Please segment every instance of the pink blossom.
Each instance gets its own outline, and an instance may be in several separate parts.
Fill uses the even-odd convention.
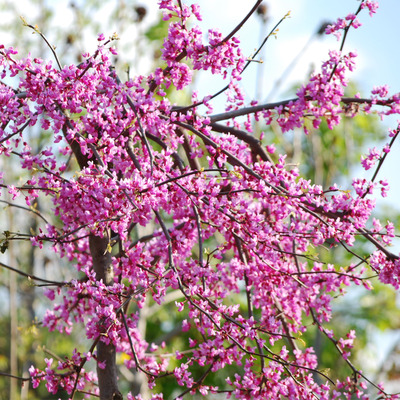
[[[375,147],[371,149],[369,149],[369,154],[365,157],[364,155],[362,158],[361,163],[365,170],[368,170],[374,166],[377,160],[378,161],[379,160],[381,156],[377,148]]]
[[[14,185],[9,185],[8,188],[8,192],[11,196],[12,194],[12,200],[15,200],[18,196],[19,198],[20,192]]]
[[[368,8],[369,12],[369,15],[372,17],[375,12],[376,14],[376,11],[379,7],[379,5],[377,1],[367,0],[361,3],[361,5],[362,8]]]
[[[387,250],[395,235],[394,223],[373,219],[375,188],[385,197],[389,186],[385,179],[354,178],[350,187],[332,186],[327,189],[303,177],[299,166],[288,164],[286,155],[277,154],[269,135],[253,133],[254,120],[272,125],[282,133],[301,128],[306,132],[319,128],[324,120],[330,130],[339,124],[344,115],[352,117],[363,108],[388,103],[387,114],[400,112],[400,96],[388,98],[387,86],[375,87],[365,105],[351,113],[344,98],[350,72],[355,69],[356,53],[333,50],[297,91],[297,98],[260,108],[258,102],[249,100],[241,76],[247,59],[236,36],[227,38],[220,30],[209,28],[207,37],[189,18],[202,20],[198,6],[170,0],[158,1],[164,20],[170,21],[162,50],[163,65],[147,76],[137,75],[123,83],[112,66],[116,48],[106,48],[105,35],[99,34],[97,52],[84,54],[82,65],[68,65],[59,70],[51,63],[37,58],[17,59],[15,49],[0,46],[1,80],[15,82],[15,90],[0,84],[1,125],[0,157],[18,156],[22,173],[30,176],[24,186],[4,185],[15,201],[22,190],[27,205],[33,206],[38,197],[50,200],[55,223],[41,221],[30,237],[33,246],[47,246],[75,267],[75,278],[44,290],[51,304],[41,321],[45,328],[65,334],[79,330],[89,342],[113,347],[127,368],[147,375],[149,390],[156,393],[159,379],[168,376],[187,396],[208,395],[226,390],[237,399],[322,399],[364,395],[365,383],[352,375],[335,384],[316,382],[315,373],[322,366],[305,334],[312,325],[337,347],[343,359],[350,360],[356,337],[354,330],[340,339],[333,324],[332,300],[352,285],[372,290],[365,274],[372,269],[382,282],[399,288],[400,258]],[[90,358],[101,371],[111,367],[92,349],[74,349],[57,363],[47,358],[42,366],[29,368],[33,388],[44,382],[49,393],[83,391],[97,383],[96,372],[83,370]],[[220,125],[220,115],[211,115],[218,106],[212,95],[190,94],[193,104],[181,107],[170,103],[167,93],[188,91],[195,71],[207,71],[226,80],[224,112],[235,116],[248,107],[257,111]],[[339,245],[348,250],[363,236],[374,248],[365,267],[349,261],[340,266],[321,262],[312,254]],[[183,332],[182,340],[170,343],[168,331],[159,345],[145,338],[142,322],[147,310],[156,310],[152,318],[162,306],[173,313],[173,331]],[[49,142],[38,150],[28,142],[24,129],[31,125],[50,131]],[[328,26],[326,32],[340,38],[345,29],[361,25],[354,13]],[[390,151],[392,142],[381,149],[372,148],[360,163],[368,171]],[[209,386],[208,377],[200,378],[199,369],[223,377],[223,388]],[[99,273],[98,258],[107,259],[106,274]],[[365,0],[361,6],[374,13],[378,4]],[[98,255],[93,240],[105,243]],[[286,344],[305,339],[298,348]],[[128,395],[128,399],[141,400],[141,396]],[[162,399],[162,394],[152,394],[152,399]],[[394,139],[398,130],[388,133]]]

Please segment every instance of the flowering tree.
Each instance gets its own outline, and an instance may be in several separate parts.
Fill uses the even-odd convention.
[[[330,128],[338,125],[343,115],[352,116],[379,106],[382,115],[399,113],[400,96],[389,96],[386,87],[375,88],[370,97],[344,97],[347,72],[354,69],[356,54],[342,52],[348,30],[360,27],[357,15],[362,12],[376,13],[377,1],[362,0],[356,12],[328,26],[325,32],[343,38],[340,51],[331,51],[324,65],[298,90],[296,98],[271,104],[246,103],[240,85],[241,75],[249,63],[234,35],[263,1],[258,0],[241,23],[225,38],[216,30],[209,30],[207,45],[199,28],[187,22],[191,17],[201,21],[199,8],[179,1],[161,0],[159,5],[170,25],[162,52],[166,66],[148,75],[121,81],[111,62],[116,51],[101,34],[95,54],[84,54],[82,64],[63,66],[36,58],[18,58],[16,49],[0,46],[1,79],[0,92],[1,110],[0,157],[17,157],[30,178],[23,185],[8,181],[7,175],[1,174],[1,186],[15,199],[23,195],[26,209],[35,212],[45,223],[29,236],[33,246],[41,248],[49,243],[58,256],[69,260],[77,269],[76,279],[66,282],[54,282],[29,274],[31,280],[48,284],[45,295],[54,302],[43,318],[43,326],[68,334],[81,328],[91,343],[86,350],[76,349],[65,360],[46,359],[45,370],[32,365],[30,372],[34,389],[44,380],[47,390],[56,395],[62,388],[73,399],[78,391],[105,399],[123,399],[118,383],[118,355],[127,367],[146,377],[154,400],[164,398],[158,383],[173,378],[176,384],[176,398],[213,393],[240,399],[295,399],[368,398],[374,389],[380,398],[399,398],[368,379],[350,360],[355,331],[342,338],[325,326],[331,317],[331,300],[353,284],[372,290],[371,273],[398,289],[400,259],[387,248],[395,234],[393,224],[371,219],[376,188],[385,197],[388,185],[376,175],[398,135],[398,128],[389,131],[390,142],[381,150],[373,149],[361,160],[365,170],[377,166],[372,180],[356,179],[343,191],[336,184],[326,189],[301,177],[297,168],[285,165],[285,155],[275,155],[274,148],[252,134],[252,120],[278,124],[282,133],[301,127],[306,131],[325,120]],[[168,343],[151,343],[140,328],[140,309],[148,302],[161,309],[173,293],[184,343],[178,348],[168,349]],[[166,97],[166,89],[184,90],[189,84],[194,70],[209,70],[227,80],[225,113],[212,115],[211,99],[222,92],[200,99],[193,93],[191,106],[172,105]],[[343,381],[335,380],[323,372],[311,345],[300,338],[315,326],[326,337],[349,368],[349,376]],[[353,255],[354,261],[348,265],[323,264],[309,250],[336,243]],[[47,147],[33,151],[26,128],[35,126],[52,133]],[[39,196],[51,198],[56,221],[52,223],[32,206]],[[367,258],[351,250],[360,238],[369,241],[373,249]],[[6,250],[11,233],[3,232],[2,250]],[[141,393],[127,393],[127,399],[141,399]],[[214,385],[213,376],[223,377],[223,385]],[[89,370],[91,359],[97,364],[96,372]],[[12,239],[27,238],[25,234],[13,234]],[[205,115],[198,110],[205,105]]]

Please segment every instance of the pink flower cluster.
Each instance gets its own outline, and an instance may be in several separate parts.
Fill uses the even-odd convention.
[[[351,25],[354,29],[356,29],[362,25],[357,18],[355,14],[348,14],[345,19],[339,18],[334,24],[328,25],[325,31],[326,34],[333,34],[339,41],[342,36],[342,31],[347,28]]]
[[[245,122],[246,133],[236,120],[223,133],[214,131],[209,118],[200,116],[195,106],[182,111],[171,105],[165,95],[165,86],[181,90],[190,84],[192,69],[207,70],[230,78],[227,110],[240,110],[245,99],[239,84],[244,58],[236,37],[225,40],[218,31],[210,29],[206,46],[200,28],[187,25],[190,15],[200,20],[199,7],[169,0],[159,1],[165,20],[173,18],[163,49],[164,69],[160,68],[148,77],[138,76],[122,84],[111,65],[115,50],[105,46],[101,35],[97,51],[78,66],[71,65],[59,70],[40,59],[17,60],[15,49],[0,48],[0,68],[3,77],[18,77],[20,86],[14,90],[0,83],[0,155],[19,154],[22,169],[33,172],[27,188],[6,183],[7,190],[15,198],[23,191],[29,206],[38,195],[51,197],[58,222],[44,227],[31,239],[34,246],[49,241],[57,253],[75,265],[84,278],[72,280],[62,288],[47,289],[46,294],[54,303],[42,320],[47,328],[69,334],[74,329],[83,329],[87,339],[111,345],[124,356],[125,365],[147,374],[151,390],[164,375],[172,376],[183,393],[207,395],[223,391],[240,399],[324,399],[363,394],[365,383],[351,378],[335,385],[320,372],[321,381],[315,379],[320,364],[310,344],[300,350],[297,341],[313,322],[337,347],[339,356],[348,361],[356,333],[338,339],[323,325],[332,318],[331,300],[352,283],[370,288],[364,277],[364,266],[334,266],[309,258],[310,248],[340,244],[349,249],[361,233],[377,247],[369,262],[382,281],[398,287],[399,260],[384,250],[395,235],[392,223],[383,228],[377,219],[367,228],[375,203],[371,196],[375,183],[361,179],[353,180],[354,193],[333,187],[326,190],[301,177],[298,169],[286,164],[284,155],[271,161],[259,143],[250,142],[251,120]],[[277,113],[276,121],[283,132],[304,126],[306,118],[317,128],[324,117],[331,128],[338,124],[345,107],[341,104],[348,72],[353,70],[355,55],[331,51],[326,62],[297,93],[299,99],[263,114],[269,124]],[[168,295],[179,293],[176,308],[182,330],[188,337],[185,349],[174,349],[174,356],[164,354],[166,346],[147,342],[139,328],[140,312],[127,312],[129,302],[135,304],[138,311],[151,301],[155,308],[164,306]],[[50,394],[63,387],[69,393],[93,385],[95,374],[85,372],[81,366],[96,353],[81,355],[76,349],[71,358],[54,368],[50,359],[43,370],[33,367],[30,371],[35,388],[44,380]],[[110,255],[113,278],[108,285],[96,276],[94,255],[88,237],[102,238],[108,242],[102,256]],[[53,133],[47,147],[36,152],[30,145],[24,128],[36,125]],[[357,28],[357,20],[353,14],[329,29],[334,35],[349,24]],[[223,388],[204,382],[208,374],[227,374]],[[381,156],[373,149],[362,164],[369,168]],[[386,96],[386,88],[376,88],[374,95]],[[199,368],[207,369],[203,379],[193,372]],[[375,2],[362,2],[373,14]],[[160,400],[164,395],[154,393],[151,399]],[[232,365],[237,367],[234,374],[227,373]],[[274,154],[274,146],[267,146],[268,153]],[[380,181],[384,194],[388,183]],[[129,393],[128,399],[142,399]],[[211,109],[210,97],[204,103]]]
[[[328,25],[325,31],[326,34],[333,34],[339,41],[342,36],[342,31],[349,28],[350,26],[355,29],[359,28],[362,25],[358,19],[356,14],[350,14],[346,15],[345,19],[340,18],[333,24]],[[372,17],[374,13],[375,13],[379,6],[378,2],[369,0],[363,0],[360,6],[359,10],[367,8],[369,11],[369,15]]]
[[[277,121],[283,132],[303,127],[306,133],[305,119],[311,119],[314,128],[318,128],[323,118],[326,120],[330,129],[339,124],[342,115],[345,111],[342,106],[341,102],[347,82],[346,74],[354,69],[356,55],[354,52],[344,55],[336,51],[330,51],[328,60],[322,64],[321,72],[313,74],[308,83],[300,88],[297,92],[298,99],[287,104],[277,107],[276,111],[279,115]],[[268,112],[264,114],[267,124],[271,123],[270,117],[272,113]]]
[[[82,355],[74,349],[71,359],[66,359],[66,361],[59,361],[57,366],[54,370],[53,359],[45,359],[46,367],[44,371],[40,371],[40,370],[31,366],[29,372],[32,378],[32,382],[33,388],[37,388],[42,381],[44,382],[49,393],[54,395],[58,393],[61,388],[69,394],[73,392],[74,388],[81,390],[87,389],[89,384],[95,396],[98,392],[95,385],[96,381],[96,375],[92,372],[85,372],[85,370],[80,368],[83,358],[86,361],[91,359],[92,355],[89,353]],[[79,375],[76,373],[79,369]]]
[[[368,0],[361,2],[361,8],[368,8],[369,12],[369,15],[372,17],[376,12],[379,7],[379,5],[377,1]]]

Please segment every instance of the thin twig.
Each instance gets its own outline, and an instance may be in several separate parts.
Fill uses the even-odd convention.
[[[345,42],[349,31],[352,25],[354,20],[351,20],[344,30],[343,38],[341,44],[339,51],[342,52],[344,47]],[[334,67],[328,80],[328,82],[331,80],[336,70],[339,63],[336,63]],[[360,12],[362,9],[362,5],[364,2],[364,0],[363,0],[359,6],[355,14],[356,17]]]
[[[0,202],[8,205],[9,206],[25,210],[26,211],[31,212],[38,216],[39,217],[47,224],[48,224],[48,222],[39,212],[34,210],[33,208],[29,208],[19,205],[10,202],[5,200],[0,200]],[[24,189],[23,187],[22,189]]]
[[[42,282],[61,287],[65,286],[70,284],[67,282],[60,282],[52,281],[37,277],[37,276],[30,274],[28,274],[24,272],[0,262],[0,266],[11,271],[15,272],[20,275],[26,277],[30,280],[34,280]]]
[[[0,370],[0,376],[4,376],[15,379],[23,381],[28,381],[32,378],[28,377],[27,378],[16,376],[5,372],[1,372]]]
[[[52,46],[44,34],[40,31],[38,27],[27,23],[23,17],[21,17],[22,21],[23,21],[24,25],[32,29],[36,33],[40,35],[52,52],[55,59],[59,68],[59,70],[62,70],[62,67],[57,55],[56,51],[54,46]]]
[[[222,45],[231,39],[242,27],[251,16],[256,11],[258,7],[262,2],[264,0],[257,0],[257,1],[253,7],[240,23],[221,41],[217,44],[211,47],[218,47]]]
[[[371,182],[374,182],[385,160],[389,153],[385,152],[384,153],[384,154],[380,159],[374,174],[372,178],[371,177]],[[395,141],[399,134],[400,130],[398,128],[397,131],[395,135],[392,139],[389,144],[389,148],[391,149]],[[367,190],[362,197],[364,198],[367,194]]]
[[[87,357],[84,357],[81,361],[80,365],[78,366],[76,366],[76,376],[73,389],[71,395],[70,395],[72,400],[73,400],[75,394],[77,390],[78,380],[79,382],[79,377],[83,367],[87,361]],[[98,336],[94,341],[91,346],[89,352],[90,353],[92,354],[94,351],[100,339],[100,336]]]

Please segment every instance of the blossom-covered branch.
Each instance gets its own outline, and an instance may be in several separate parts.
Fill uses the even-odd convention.
[[[207,44],[199,27],[188,23],[189,18],[201,20],[199,7],[169,0],[160,0],[159,5],[170,25],[161,54],[166,68],[158,68],[148,76],[138,75],[124,82],[117,75],[112,61],[117,52],[101,34],[95,54],[85,54],[83,63],[57,68],[40,58],[18,58],[16,49],[0,46],[1,80],[13,77],[16,87],[0,84],[1,125],[0,130],[0,156],[6,160],[15,155],[28,178],[25,185],[16,185],[7,174],[0,173],[1,184],[15,200],[23,192],[26,207],[30,207],[38,197],[50,199],[57,222],[47,218],[30,236],[31,244],[40,248],[48,241],[58,257],[64,257],[75,267],[73,280],[46,289],[45,294],[53,303],[43,318],[43,326],[67,334],[80,329],[92,345],[83,353],[76,348],[70,357],[54,365],[54,359],[46,359],[44,369],[32,365],[30,372],[34,388],[43,381],[52,395],[63,389],[73,398],[77,391],[90,393],[107,400],[124,398],[118,381],[119,363],[145,377],[154,400],[163,398],[157,387],[164,379],[173,379],[178,398],[224,392],[239,399],[327,399],[356,396],[366,399],[368,378],[349,360],[355,337],[354,331],[339,339],[326,326],[332,317],[332,300],[352,284],[370,289],[371,268],[381,281],[398,288],[400,258],[387,249],[395,235],[393,224],[373,220],[375,180],[355,179],[344,191],[335,185],[325,188],[300,175],[298,167],[286,164],[285,155],[276,155],[272,144],[266,145],[252,134],[252,117],[269,127],[274,121],[283,133],[299,128],[316,130],[324,119],[331,129],[344,117],[369,112],[376,105],[388,107],[381,115],[400,113],[400,95],[389,96],[385,87],[375,88],[370,98],[344,97],[348,72],[355,68],[356,53],[331,50],[321,68],[298,90],[296,98],[268,104],[247,103],[239,82],[247,60],[235,35],[241,23],[227,37],[214,28],[209,30]],[[191,107],[180,107],[169,102],[166,89],[183,90],[189,88],[194,70],[209,71],[228,81],[226,112],[211,115],[211,98],[199,99],[194,92]],[[181,326],[181,344],[156,343],[140,328],[141,310],[151,303],[152,310],[162,310],[173,293],[176,309],[168,312],[176,325]],[[300,338],[313,325],[328,337],[351,371],[343,383],[325,374],[311,344]],[[321,261],[309,251],[339,244],[358,261],[335,265]],[[45,147],[35,151],[26,132],[30,127],[51,132]],[[361,236],[374,246],[369,257],[360,256],[352,249]],[[357,27],[355,16],[328,28],[329,35]],[[377,151],[371,151],[362,164],[369,167],[386,159]],[[372,15],[376,10],[376,2],[362,1],[359,11],[367,7]],[[386,155],[398,136],[391,131],[392,140],[384,150]],[[128,393],[127,399],[141,400],[141,393]],[[96,371],[86,371],[92,358],[96,363]],[[385,180],[380,180],[382,196],[387,191]],[[199,110],[200,103],[209,109],[205,116]],[[397,398],[380,389],[382,398]],[[257,1],[249,13],[249,17],[261,2]]]

